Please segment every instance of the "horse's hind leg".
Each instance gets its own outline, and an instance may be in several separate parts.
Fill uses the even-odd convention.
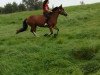
[[[37,36],[36,31],[36,25],[35,27],[31,27],[31,30],[30,31],[35,35],[33,36]]]

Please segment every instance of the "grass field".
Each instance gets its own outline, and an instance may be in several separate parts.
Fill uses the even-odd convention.
[[[31,11],[21,12],[10,14],[4,14],[0,15],[0,75],[100,75],[100,3],[97,3],[95,4],[69,7],[65,8],[69,16],[66,19],[64,16],[60,16],[58,20],[58,24],[57,25],[60,30],[59,34],[57,38],[49,37],[44,37],[43,35],[48,32],[49,34],[49,29],[47,28],[39,28],[38,26],[37,33],[40,36],[38,37],[34,37],[34,36],[30,31],[30,26],[27,31],[16,35],[16,30],[22,27],[22,21],[27,17],[33,14],[39,15],[43,12],[41,10],[37,11]]]

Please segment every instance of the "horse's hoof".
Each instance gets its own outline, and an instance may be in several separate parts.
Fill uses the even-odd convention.
[[[48,34],[43,35],[46,36],[48,36]]]
[[[54,34],[54,38],[58,37],[57,36],[57,34]]]

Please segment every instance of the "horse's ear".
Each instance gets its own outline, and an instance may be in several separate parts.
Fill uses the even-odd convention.
[[[62,8],[62,4],[58,7]]]

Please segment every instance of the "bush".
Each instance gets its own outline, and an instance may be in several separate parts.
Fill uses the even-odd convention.
[[[77,59],[88,60],[92,59],[98,51],[98,46],[94,47],[88,46],[90,47],[82,47],[74,49],[73,48],[72,55],[75,56],[73,57]]]
[[[78,59],[89,60],[92,59],[95,55],[95,54],[89,50],[84,50],[82,51],[74,51],[73,54],[76,59]]]
[[[84,74],[84,75],[88,75],[89,73],[93,73],[97,72],[100,68],[100,64],[97,62],[90,62],[88,63],[84,64],[86,65],[82,65],[82,70]]]

